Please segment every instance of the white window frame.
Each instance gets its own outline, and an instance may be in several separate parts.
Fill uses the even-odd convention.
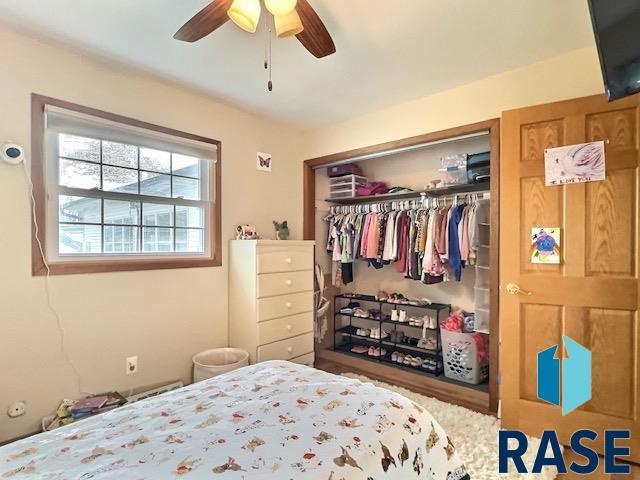
[[[218,170],[214,163],[219,160],[219,142],[205,143],[95,116],[46,104],[43,129],[42,157],[46,228],[46,239],[39,239],[44,243],[47,263],[53,265],[88,262],[110,262],[122,264],[128,262],[161,260],[167,261],[166,265],[157,268],[173,268],[170,261],[201,260],[196,266],[206,266],[203,261],[219,262],[220,258],[215,258],[220,246],[213,244],[219,236],[220,218],[212,213],[220,194],[214,188],[220,183],[216,176]],[[97,190],[91,190],[61,186],[59,180],[59,148],[58,141],[60,133],[132,145],[141,148],[148,148],[197,157],[200,161],[200,200],[193,200]],[[143,252],[144,242],[144,203],[174,205],[173,226],[169,227],[172,231],[174,250],[176,245],[176,232],[185,227],[176,226],[176,207],[182,206],[203,208],[203,252]],[[102,253],[61,254],[59,246],[59,195],[77,196],[102,200],[102,221],[100,225]],[[105,228],[104,203],[106,199],[135,202],[140,204],[138,223],[130,226],[138,228],[139,251],[130,253],[105,253]],[[138,161],[137,168],[129,168],[139,174],[143,172]],[[100,163],[88,162],[103,168],[101,151]],[[170,177],[181,177],[170,172]],[[213,235],[213,229],[217,229],[218,235]],[[189,264],[182,262],[181,268]],[[122,270],[136,269],[126,267]],[[211,263],[214,267],[220,263]]]

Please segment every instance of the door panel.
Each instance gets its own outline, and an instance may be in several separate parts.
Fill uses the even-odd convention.
[[[585,427],[601,432],[615,428],[632,430],[632,460],[640,462],[640,435],[638,403],[640,384],[638,309],[639,284],[638,279],[638,183],[640,95],[611,103],[598,96],[505,112],[502,119],[501,206],[501,244],[501,347],[500,354],[503,427],[520,429],[539,437],[544,429],[555,429],[565,445],[574,431]],[[562,335],[567,335],[592,351],[592,400],[563,418],[560,408],[537,399],[537,353],[555,344],[562,345]],[[606,141],[607,179],[602,182],[549,187],[544,186],[544,149],[596,140]],[[531,265],[529,249],[531,230],[536,227],[561,227],[561,265]],[[531,295],[509,295],[505,288],[507,283],[515,283]]]

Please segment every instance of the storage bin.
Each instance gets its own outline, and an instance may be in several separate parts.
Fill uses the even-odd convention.
[[[246,351],[234,348],[218,348],[201,352],[193,357],[194,372],[193,377],[194,383],[202,381],[237,369],[249,365],[249,355]]]
[[[338,165],[327,167],[327,176],[332,178],[336,177],[340,177],[353,174],[361,176],[362,172],[361,168],[355,164],[345,164],[341,165]]]
[[[467,164],[467,154],[461,154],[459,155],[454,155],[442,157],[441,162],[442,181],[444,186],[449,186],[466,184],[468,183]]]
[[[340,177],[330,178],[329,195],[331,199],[352,198],[356,197],[356,191],[358,186],[367,183],[367,178],[359,175],[346,175]]]
[[[445,377],[471,384],[479,384],[486,380],[489,372],[488,339],[487,335],[461,333],[442,330],[441,333]],[[479,361],[478,348],[474,335],[478,336],[481,340],[485,354],[483,361]]]

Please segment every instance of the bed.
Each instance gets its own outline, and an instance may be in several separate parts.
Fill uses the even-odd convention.
[[[286,362],[275,361],[258,364],[151,399],[132,404],[57,430],[41,434],[0,448],[0,479],[90,480],[158,480],[182,477],[187,479],[256,480],[365,480],[394,479],[469,480],[468,475],[451,442],[441,427],[423,407],[400,395],[359,381]]]

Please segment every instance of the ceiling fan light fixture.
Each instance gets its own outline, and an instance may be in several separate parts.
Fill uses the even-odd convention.
[[[260,0],[234,0],[234,1],[227,13],[230,19],[237,25],[244,30],[250,33],[255,33],[258,25],[261,14]]]
[[[294,8],[290,13],[283,15],[275,16],[275,23],[276,33],[279,38],[283,38],[293,36],[300,33],[305,29],[296,10]]]
[[[276,16],[281,16],[286,15],[294,11],[297,5],[297,0],[265,0],[265,5],[267,9],[272,15]]]

